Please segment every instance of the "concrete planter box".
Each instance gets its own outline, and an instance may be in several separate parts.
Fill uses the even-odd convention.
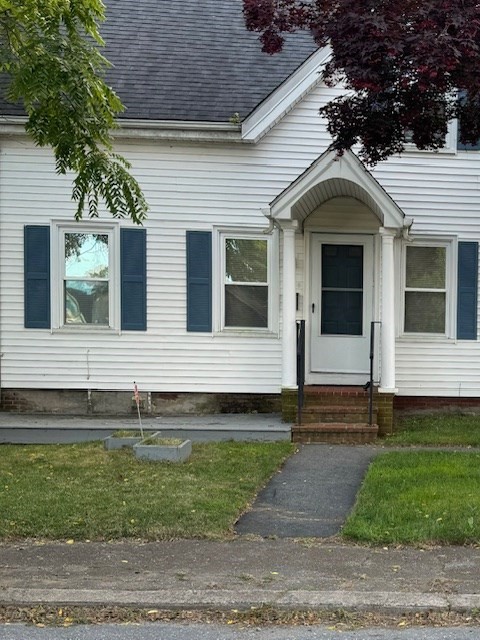
[[[137,458],[141,460],[177,462],[177,463],[185,461],[191,454],[192,450],[192,444],[190,440],[185,440],[178,445],[158,444],[144,444],[141,442],[133,446],[134,453]]]
[[[104,439],[104,448],[107,450],[116,450],[124,448],[133,448],[134,445],[142,441],[142,437],[115,436],[111,435]]]

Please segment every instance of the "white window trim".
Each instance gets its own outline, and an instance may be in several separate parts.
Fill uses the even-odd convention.
[[[265,234],[262,229],[235,227],[219,227],[214,229],[213,258],[212,262],[213,272],[213,330],[215,335],[232,335],[265,336],[278,337],[278,234],[276,230],[270,234]],[[225,238],[252,239],[267,240],[267,256],[268,312],[268,326],[264,328],[258,327],[225,327],[225,283],[224,279],[225,265]]]
[[[51,224],[51,303],[52,331],[87,332],[120,332],[120,248],[119,225],[115,223],[96,223],[92,222],[70,223],[63,220],[53,220]],[[109,236],[109,326],[89,324],[64,324],[64,289],[63,285],[64,273],[64,238],[66,233],[86,233],[105,234]]]
[[[418,149],[415,144],[406,142],[403,153],[414,154],[418,153],[421,154],[442,154],[457,155],[457,119],[449,121],[444,147],[437,150],[425,149]]]
[[[457,236],[415,236],[402,244],[400,264],[401,284],[400,288],[401,294],[400,298],[398,324],[400,328],[400,337],[407,340],[436,341],[455,340],[456,332],[456,296],[458,241]],[[445,293],[446,297],[445,304],[445,332],[441,334],[434,333],[406,332],[404,327],[405,317],[406,266],[407,246],[446,247],[446,274]]]

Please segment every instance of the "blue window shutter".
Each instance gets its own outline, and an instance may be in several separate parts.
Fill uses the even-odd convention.
[[[478,243],[474,242],[458,242],[458,275],[457,298],[457,338],[467,340],[477,340],[477,306],[478,284]]]
[[[147,327],[146,282],[146,229],[133,229],[121,228],[120,233],[121,288],[121,330],[145,331]]]
[[[212,232],[194,231],[187,231],[186,240],[187,266],[187,331],[194,332],[211,332],[212,327]]]
[[[24,230],[24,328],[34,328],[49,329],[51,324],[50,313],[50,226],[43,226],[26,225]]]

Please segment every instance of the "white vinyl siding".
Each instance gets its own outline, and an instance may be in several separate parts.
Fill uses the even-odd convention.
[[[244,335],[226,332],[210,335],[196,335],[186,331],[185,229],[206,231],[225,227],[253,229],[260,234],[268,225],[261,211],[328,147],[330,140],[317,109],[337,92],[319,85],[287,114],[257,145],[158,142],[118,143],[118,151],[128,157],[150,205],[147,227],[147,290],[148,332],[120,334],[74,330],[61,332],[23,328],[23,225],[28,224],[49,224],[53,220],[72,221],[75,207],[71,200],[71,176],[56,176],[49,151],[38,149],[26,139],[3,138],[0,151],[0,276],[1,380],[4,387],[130,390],[135,379],[141,390],[172,392],[280,392],[281,386],[282,352],[280,338],[277,333]],[[392,158],[373,169],[373,175],[408,216],[414,217],[414,234],[458,236],[461,240],[480,241],[480,153],[441,154],[412,152]],[[403,337],[396,342],[397,384],[401,395],[480,395],[480,343],[447,340],[428,343]],[[302,235],[298,236],[297,286],[302,300],[304,290],[304,245]],[[373,221],[362,208],[362,226],[374,227]],[[335,218],[335,202],[331,202],[331,221]],[[281,277],[281,242],[278,273]],[[104,214],[99,223],[111,221]]]

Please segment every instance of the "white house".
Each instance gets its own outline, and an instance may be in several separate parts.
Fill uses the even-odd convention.
[[[337,93],[320,81],[328,50],[315,50],[309,35],[290,37],[284,52],[275,58],[261,53],[256,35],[245,31],[240,0],[177,0],[167,3],[120,0],[107,2],[106,55],[115,65],[109,78],[127,107],[116,139],[117,149],[131,161],[151,208],[144,228],[104,215],[99,219],[74,223],[70,178],[56,176],[50,152],[35,148],[23,132],[21,111],[5,103],[0,104],[0,369],[3,410],[93,412],[130,409],[133,381],[138,383],[148,411],[226,411],[279,409],[283,391],[285,414],[296,391],[296,321],[306,320],[305,385],[358,386],[369,381],[371,323],[375,321],[374,380],[381,406],[390,408],[378,418],[385,430],[391,425],[391,407],[480,405],[480,344],[478,340],[478,243],[480,239],[480,152],[458,148],[455,122],[451,126],[445,148],[437,153],[412,150],[368,170],[351,151],[339,158],[329,148],[330,138],[317,110]]]

